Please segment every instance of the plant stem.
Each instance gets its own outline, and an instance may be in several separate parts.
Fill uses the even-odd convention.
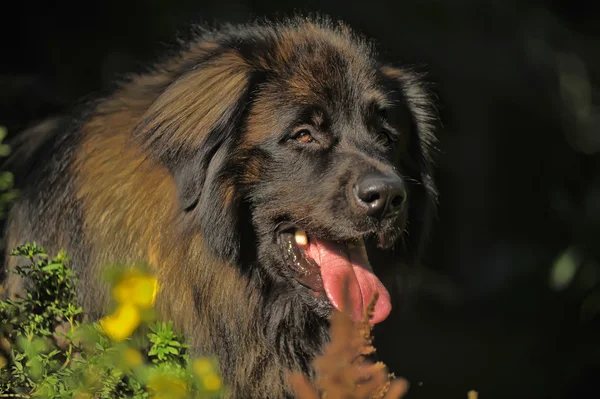
[[[70,362],[72,354],[73,344],[70,340],[68,350],[66,355],[66,359],[64,363],[62,365],[59,370],[60,371],[64,370],[68,365]],[[72,318],[67,318],[68,323],[69,322],[70,329],[71,335],[74,331],[73,320]]]

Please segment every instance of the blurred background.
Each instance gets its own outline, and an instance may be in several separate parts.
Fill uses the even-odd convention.
[[[91,2],[12,2],[5,5],[0,24],[0,125],[7,127],[10,136],[39,119],[56,114],[86,95],[108,87],[119,74],[138,71],[164,50],[194,22],[246,22],[249,18],[301,11],[319,11],[344,20],[377,41],[386,59],[426,70],[438,97],[443,129],[438,177],[442,204],[430,250],[422,266],[404,269],[399,277],[389,276],[385,284],[394,285],[401,294],[386,327],[375,329],[377,353],[397,375],[406,377],[412,385],[408,398],[467,398],[467,390],[476,389],[482,398],[600,398],[600,11],[594,1],[452,0],[389,1],[381,0],[218,0],[107,0]]]

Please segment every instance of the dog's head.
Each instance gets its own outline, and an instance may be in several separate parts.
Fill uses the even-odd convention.
[[[341,308],[344,284],[350,288],[351,313],[358,317],[376,290],[380,295],[374,314],[374,323],[386,318],[391,308],[389,295],[368,262],[377,257],[376,251],[395,251],[396,256],[407,258],[415,257],[437,196],[432,177],[430,155],[434,141],[432,106],[416,75],[381,63],[376,59],[370,45],[342,26],[332,28],[328,22],[310,22],[298,20],[279,25],[256,25],[233,29],[195,43],[188,52],[202,55],[179,59],[177,76],[146,113],[134,134],[174,175],[183,216],[182,227],[200,230],[210,251],[260,275],[261,282],[270,287],[288,287],[318,314],[325,315],[333,306]]]

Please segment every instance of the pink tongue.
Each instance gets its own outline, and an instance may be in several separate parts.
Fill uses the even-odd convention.
[[[364,311],[376,292],[380,294],[373,313],[372,323],[379,323],[386,319],[391,310],[391,300],[388,292],[382,283],[374,274],[369,263],[364,247],[358,247],[350,248],[345,245],[309,237],[308,255],[319,264],[325,291],[328,298],[335,308],[342,312],[344,297],[344,288],[347,284],[348,290],[348,296],[352,306],[348,311],[356,321],[363,319]]]

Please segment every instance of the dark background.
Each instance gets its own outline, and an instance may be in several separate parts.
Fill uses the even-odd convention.
[[[378,354],[396,374],[407,377],[412,385],[408,398],[466,398],[468,389],[480,391],[480,398],[593,398],[600,393],[600,342],[600,66],[600,18],[593,1],[385,0],[294,1],[256,0],[207,2],[200,0],[107,0],[86,2],[4,2],[0,20],[0,124],[8,128],[10,136],[34,121],[64,109],[82,96],[107,87],[121,73],[135,71],[159,54],[194,22],[243,22],[252,17],[299,10],[323,12],[350,23],[355,29],[376,39],[388,59],[427,69],[438,98],[444,127],[439,164],[441,208],[433,242],[424,266],[404,270],[398,279],[388,278],[386,284],[399,287],[401,295],[386,328],[376,329]]]

